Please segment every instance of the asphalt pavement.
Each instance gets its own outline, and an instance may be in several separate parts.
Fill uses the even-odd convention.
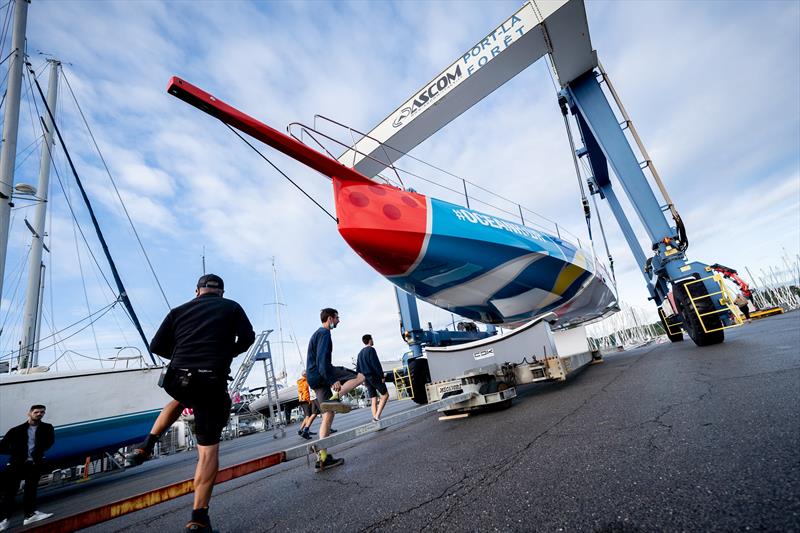
[[[331,449],[346,460],[343,466],[318,474],[302,458],[215,487],[210,513],[215,529],[223,532],[326,531],[721,531],[744,530],[799,531],[800,523],[800,312],[759,320],[726,333],[726,343],[700,349],[690,342],[658,344],[606,355],[603,363],[588,367],[564,383],[539,384],[518,388],[519,395],[510,409],[444,421],[431,414]],[[117,475],[42,494],[40,509],[61,516],[192,476],[195,453],[185,453],[152,461]],[[190,495],[92,527],[89,531],[181,531],[191,512]],[[222,466],[303,443],[292,429],[282,440],[266,432],[222,443]],[[336,418],[334,427],[344,429],[368,422],[371,413],[363,409]],[[413,407],[408,401],[389,403],[386,416]]]

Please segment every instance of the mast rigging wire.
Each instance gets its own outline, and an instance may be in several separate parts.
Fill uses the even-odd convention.
[[[172,307],[169,302],[167,297],[138,233],[117,186],[104,157],[101,152],[98,144],[73,90],[63,69],[62,68],[61,74],[65,82],[91,139],[122,207],[126,217],[138,243],[141,251],[154,278],[168,309]]]
[[[34,79],[38,92],[46,110],[53,124],[54,129],[63,150],[90,215],[93,224],[99,241],[106,257],[114,279],[119,291],[119,295],[134,325],[139,333],[151,359],[154,364],[158,364],[150,349],[149,343],[131,303],[110,252],[104,237],[100,229],[99,224],[89,201],[88,196],[84,188],[53,115],[48,105],[43,91],[37,79]]]
[[[80,232],[89,253],[109,288],[114,293],[113,287],[105,275],[96,257],[92,251],[85,234],[80,225],[71,201],[58,170],[58,166],[53,163],[52,167],[55,173],[61,189],[74,222]],[[36,113],[40,118],[40,123],[43,131],[46,129],[44,119],[39,113],[35,98],[32,103],[36,109]],[[49,144],[43,143],[46,147],[50,155],[51,161],[56,162],[56,156]],[[30,85],[30,70],[28,70],[28,82]]]
[[[85,317],[73,323],[59,331],[55,332],[48,336],[39,339],[40,342],[45,339],[53,338],[59,333],[61,333],[78,324],[100,313],[101,314],[80,329],[56,342],[56,344],[60,343],[74,336],[83,331],[111,310],[115,306],[123,300],[119,299],[104,307]],[[3,355],[0,355],[0,360],[9,359],[19,350],[15,349]],[[26,346],[19,345],[21,350],[25,350],[31,347],[36,341]],[[40,351],[50,348],[53,345],[49,345],[42,348],[40,346]]]

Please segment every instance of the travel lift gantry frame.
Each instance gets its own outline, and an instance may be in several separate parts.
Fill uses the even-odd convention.
[[[579,179],[578,158],[587,158],[592,175],[587,178],[589,192],[607,200],[638,265],[671,342],[683,340],[682,327],[699,347],[723,342],[725,329],[741,324],[741,318],[719,274],[703,263],[687,261],[685,251],[689,244],[683,223],[617,94],[592,49],[583,0],[527,1],[519,10],[418,91],[340,157],[339,161],[372,178],[406,153],[541,57],[548,56],[552,71],[562,87],[557,98],[563,114]],[[425,330],[420,327],[415,298],[396,287],[403,336],[412,349],[408,373],[426,374],[419,358],[425,345],[433,383],[428,385],[425,399],[437,400],[462,391],[479,391],[464,408],[511,400],[514,385],[543,380],[562,380],[592,359],[583,328],[555,332],[555,338],[547,336],[547,317],[541,317],[511,335],[492,337],[495,332],[456,332]],[[610,166],[651,242],[651,250],[643,250],[609,176]],[[575,149],[567,114],[572,114],[584,146]],[[644,173],[647,168],[666,202],[661,206]],[[568,348],[547,353],[546,346],[555,347],[563,334]],[[629,131],[643,160],[639,161],[624,131]],[[601,84],[605,84],[617,111],[610,104]],[[591,214],[586,198],[582,199],[587,220]],[[535,344],[518,340],[529,336],[537,339]],[[503,344],[512,344],[518,352],[510,352]],[[664,215],[669,210],[674,226]],[[545,346],[541,352],[531,346]]]

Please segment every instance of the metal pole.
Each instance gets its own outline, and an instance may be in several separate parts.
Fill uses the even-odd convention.
[[[9,65],[6,108],[3,130],[3,143],[0,155],[0,296],[2,296],[3,281],[5,269],[10,221],[11,199],[16,155],[22,72],[24,57],[25,35],[29,0],[16,0],[14,4],[14,22],[12,40],[12,49]]]
[[[49,179],[51,163],[51,150],[54,145],[52,117],[48,114],[44,119],[44,143],[41,156],[37,192],[38,202],[36,206],[32,225],[33,233],[29,258],[27,287],[23,317],[21,367],[25,368],[34,366],[38,359],[36,351],[37,325],[39,321],[39,307],[44,237]],[[55,110],[58,90],[58,78],[61,62],[51,59],[50,64],[49,83],[47,99],[47,104],[50,109]]]
[[[39,291],[39,296],[38,307],[40,311],[37,315],[37,321],[35,330],[34,345],[34,350],[32,356],[32,362],[31,367],[35,367],[38,366],[38,356],[40,345],[40,335],[42,320],[42,314],[43,304],[46,273],[46,266],[41,263],[41,281]]]

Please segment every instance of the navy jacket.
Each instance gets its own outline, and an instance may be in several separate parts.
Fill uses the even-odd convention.
[[[311,337],[308,344],[306,373],[309,386],[315,389],[333,385],[333,367],[331,362],[332,356],[332,340],[330,331],[324,327],[320,327]]]
[[[383,378],[384,373],[376,351],[373,346],[366,346],[358,353],[356,371],[366,376],[376,378]]]
[[[171,366],[175,368],[186,368],[216,370],[228,374],[232,359],[249,348],[255,340],[255,334],[252,326],[242,307],[236,302],[211,293],[206,293],[170,311],[162,323],[151,342],[151,351],[165,358],[172,359]]]
[[[9,462],[10,465],[17,465],[22,464],[27,460],[28,454],[28,429],[29,425],[27,421],[10,429],[0,442],[0,454],[7,454],[11,456]],[[39,464],[43,461],[45,452],[54,444],[55,440],[54,429],[52,425],[44,422],[39,422],[35,438],[35,445],[32,454],[32,458],[35,463]]]

